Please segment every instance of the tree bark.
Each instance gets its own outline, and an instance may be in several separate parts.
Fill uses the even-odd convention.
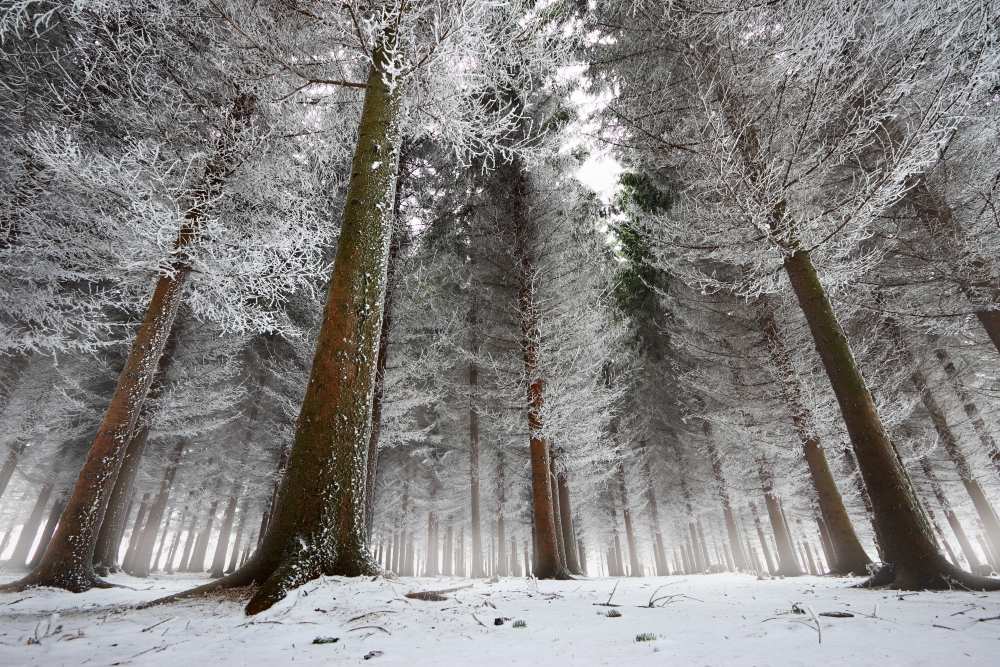
[[[226,568],[226,573],[232,572],[238,567],[240,555],[242,551],[243,538],[245,534],[249,512],[250,498],[246,497],[241,505],[239,513],[240,517],[236,533],[232,555]]]
[[[891,570],[872,580],[873,585],[885,581],[906,590],[952,588],[956,583],[978,589],[1000,588],[1000,582],[964,574],[949,563],[939,551],[909,478],[886,433],[866,383],[857,367],[846,337],[814,268],[808,251],[797,248],[785,257],[784,266],[811,332],[819,354],[839,404],[865,483],[873,503],[875,531]]]
[[[744,571],[748,569],[746,557],[743,551],[728,489],[728,483],[725,477],[722,459],[715,444],[711,431],[711,426],[708,421],[703,421],[703,428],[714,478],[716,482],[719,497],[722,507],[725,526],[730,546],[730,551],[734,561],[734,569]]]
[[[36,539],[53,487],[53,482],[44,482],[41,487],[29,514],[23,525],[10,560],[11,565],[19,568],[27,565],[31,551]]]
[[[630,575],[634,577],[639,577],[643,576],[643,571],[638,554],[638,550],[636,537],[632,521],[626,482],[626,478],[624,464],[619,461],[618,468],[618,473],[619,491],[621,498],[624,524],[629,554]]]
[[[751,502],[750,506],[754,524],[766,563],[769,573],[773,576],[778,575],[778,566],[772,555],[760,518],[759,514],[755,505]]]
[[[68,499],[69,495],[68,489],[57,497],[50,509],[49,514],[33,557],[28,564],[28,568],[33,568],[40,560],[58,524],[59,518]]]
[[[205,561],[207,553],[208,544],[212,535],[212,531],[219,503],[219,500],[215,499],[211,503],[208,510],[204,527],[198,534],[194,546],[187,564],[186,570],[193,572],[201,572],[205,571]]]
[[[139,546],[126,570],[130,574],[137,577],[145,577],[149,575],[150,565],[156,538],[159,533],[167,507],[172,486],[187,442],[181,438],[176,445],[169,461],[157,495],[147,515]]]
[[[771,525],[777,549],[777,567],[774,573],[780,576],[799,576],[803,573],[797,561],[791,536],[780,506],[780,501],[774,492],[773,478],[770,468],[764,460],[760,459],[758,465],[758,472],[761,483],[765,501],[765,505]]]
[[[963,384],[959,373],[946,351],[938,346],[934,352],[936,357],[942,365],[951,384],[963,407],[964,411],[971,422],[979,440],[998,474],[1000,474],[1000,452],[994,439],[987,427],[977,405],[968,391]]]
[[[223,517],[210,571],[210,576],[215,577],[219,577],[223,576],[226,564],[226,558],[229,548],[230,540],[234,522],[238,498],[237,494],[233,494],[229,499]]]
[[[18,459],[26,447],[26,443],[18,441],[9,450],[3,466],[0,470],[0,498],[2,498],[5,491],[9,484],[17,465]]]
[[[583,569],[581,565],[573,517],[567,475],[564,471],[557,475],[557,484],[561,517],[561,526],[563,533],[563,541],[566,551],[566,565],[571,574],[583,575]]]
[[[217,195],[233,163],[233,146],[237,133],[248,124],[257,100],[251,95],[242,94],[236,98],[199,185],[191,195],[193,204],[187,212],[175,243],[169,271],[160,275],[141,326],[132,343],[126,363],[55,533],[39,563],[27,577],[4,588],[17,590],[30,586],[53,586],[80,593],[95,586],[107,587],[94,572],[93,559],[98,535],[128,443],[153,380],[180,306],[192,265],[185,252],[198,235],[205,208]]]
[[[925,456],[920,459],[921,468],[929,482],[933,493],[953,532],[965,557],[971,571],[979,573],[985,570],[984,564],[979,558],[965,530],[954,511],[934,471],[928,458]]]
[[[506,496],[505,465],[505,458],[502,450],[497,453],[497,473],[496,477],[497,487],[496,497],[497,501],[496,515],[497,519],[497,566],[495,570],[498,576],[509,576],[508,560],[505,556],[506,544],[506,530],[504,513]]]
[[[813,416],[803,401],[801,389],[782,335],[779,329],[770,305],[765,302],[762,307],[761,328],[767,341],[771,358],[781,377],[782,392],[789,405],[794,427],[801,443],[824,523],[829,532],[832,552],[830,563],[830,573],[862,575],[867,574],[871,562],[860,543],[818,437],[813,430]]]

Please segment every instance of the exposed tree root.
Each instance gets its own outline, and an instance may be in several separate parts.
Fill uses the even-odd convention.
[[[227,589],[243,587],[251,585],[258,581],[256,563],[251,561],[231,574],[222,578],[197,587],[166,596],[138,605],[136,609],[144,609],[163,604],[173,603],[181,600],[195,598],[204,596]]]
[[[62,589],[75,593],[82,593],[94,588],[107,589],[120,587],[102,579],[92,572],[65,574],[57,576],[48,576],[43,573],[31,572],[19,580],[0,586],[0,593],[11,592],[21,592],[30,588],[50,587]]]
[[[320,567],[310,558],[288,558],[265,580],[246,606],[245,611],[247,615],[254,615],[268,609],[276,603],[285,598],[289,591],[319,577],[322,573]]]
[[[866,580],[855,586],[859,588],[884,588],[896,590],[918,591],[925,590],[932,591],[939,590],[1000,591],[1000,579],[991,578],[965,572],[953,567],[946,568],[934,573],[914,573],[899,569],[890,564],[884,564],[878,568],[873,570],[872,575]]]

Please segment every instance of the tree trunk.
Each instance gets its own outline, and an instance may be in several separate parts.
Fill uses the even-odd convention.
[[[382,321],[380,331],[372,402],[371,433],[368,444],[365,483],[365,527],[367,539],[371,539],[374,518],[379,452],[379,441],[381,429],[382,404],[384,395],[384,380],[389,348],[393,303],[393,280],[396,273],[401,244],[401,231],[397,231],[391,235],[386,275],[386,284],[384,292]],[[399,230],[404,228],[405,224],[398,221],[399,213],[400,193],[404,183],[399,182],[394,197],[393,217]]]
[[[134,560],[137,549],[142,538],[142,531],[146,514],[149,508],[149,494],[145,492],[139,505],[136,517],[133,523],[127,550],[123,562],[123,569],[129,571]]]
[[[557,485],[561,518],[561,526],[563,533],[563,541],[566,551],[566,565],[571,574],[583,575],[583,570],[580,561],[572,512],[567,475],[564,471],[557,475]]]
[[[783,393],[791,412],[793,425],[801,443],[824,523],[829,532],[832,552],[830,563],[831,573],[860,575],[867,574],[871,562],[860,543],[818,437],[813,430],[813,417],[803,400],[800,386],[781,333],[769,302],[762,305],[761,326],[768,344],[771,358],[779,372]]]
[[[172,486],[187,442],[181,438],[176,444],[169,461],[157,495],[148,513],[139,546],[126,570],[130,574],[139,577],[147,577],[150,571],[150,561],[152,557],[156,538],[159,533],[167,507]]]
[[[497,576],[509,576],[508,560],[505,555],[506,545],[506,530],[504,514],[506,497],[505,464],[505,458],[502,450],[497,452],[496,496],[497,502],[496,514],[497,518],[497,547],[498,551],[496,572]]]
[[[23,452],[26,446],[26,442],[17,442],[9,450],[3,466],[0,470],[0,498],[2,498],[5,491],[16,468],[19,457]]]
[[[723,467],[723,462],[713,439],[710,422],[704,421],[703,428],[714,478],[717,484],[719,497],[721,502],[725,526],[735,567],[733,569],[744,571],[748,569],[746,557],[742,548],[737,527]]]
[[[985,568],[975,551],[973,546],[957,516],[954,512],[950,502],[945,494],[928,458],[924,456],[920,460],[921,469],[930,483],[931,489],[955,536],[971,571],[976,572],[983,572]]]
[[[177,522],[177,527],[174,533],[170,549],[169,549],[164,569],[167,574],[172,574],[174,571],[174,567],[176,556],[184,526],[184,522],[188,514],[188,508],[185,506],[181,513],[179,514]]]
[[[975,402],[962,382],[958,371],[945,350],[939,347],[935,349],[935,355],[943,367],[950,382],[961,403],[966,414],[971,422],[979,440],[998,474],[1000,474],[1000,451],[992,435],[989,431]]]
[[[226,568],[226,573],[234,571],[238,566],[239,557],[242,552],[243,537],[245,533],[249,511],[250,500],[247,496],[241,505],[239,513],[240,517],[238,524],[232,555]]]
[[[191,266],[186,250],[198,235],[205,208],[218,194],[233,162],[232,147],[237,132],[248,124],[257,100],[251,95],[240,95],[235,101],[215,147],[215,153],[208,163],[200,184],[192,194],[193,205],[187,212],[175,243],[175,251],[170,260],[170,271],[160,275],[141,326],[134,340],[113,396],[82,467],[79,477],[48,548],[34,570],[25,578],[6,587],[10,589],[22,589],[27,586],[51,586],[79,592],[107,584],[99,579],[93,569],[93,559],[98,535],[127,446],[148,393],[180,306]]]
[[[750,507],[755,527],[769,573],[773,576],[778,575],[778,566],[772,555],[763,527],[759,514],[755,505],[751,502]]]
[[[235,494],[230,497],[224,513],[222,522],[210,571],[210,576],[215,577],[219,577],[223,576],[226,564],[226,557],[229,549],[229,545],[234,522],[237,504],[237,495]]]
[[[637,542],[629,507],[629,500],[627,492],[626,478],[624,464],[619,461],[618,469],[619,492],[621,496],[624,523],[629,555],[630,574],[634,577],[640,577],[644,575],[638,554]]]
[[[28,517],[23,525],[10,560],[11,565],[18,568],[27,566],[31,551],[36,539],[53,487],[53,482],[44,482]]]
[[[50,509],[49,514],[33,557],[28,564],[28,568],[32,568],[37,564],[51,539],[58,524],[59,518],[68,499],[69,495],[68,489],[57,497]]]
[[[192,514],[190,523],[188,524],[187,535],[185,540],[185,544],[180,563],[178,564],[177,571],[184,572],[189,571],[190,567],[191,557],[197,534],[196,527],[200,516],[200,512],[196,510]]]
[[[774,573],[780,576],[798,576],[803,574],[798,564],[795,554],[790,532],[785,522],[778,497],[774,494],[772,473],[765,461],[759,459],[758,470],[766,505],[777,549],[777,567]]]
[[[476,396],[478,389],[478,370],[475,364],[471,363],[469,367],[470,406],[469,410],[470,438],[470,487],[472,558],[470,574],[473,578],[483,577],[482,564],[483,560],[482,551],[480,492],[480,471],[479,467],[480,451],[480,442],[479,419],[476,403]],[[473,313],[472,320],[476,319]]]
[[[875,529],[884,554],[892,570],[873,580],[873,584],[885,581],[906,590],[952,588],[956,583],[978,589],[997,588],[1000,582],[967,575],[952,566],[939,551],[909,478],[886,433],[866,383],[857,367],[846,337],[834,313],[830,302],[812,264],[809,252],[802,248],[785,257],[784,266],[808,324],[831,385],[837,398],[867,488],[873,504]]]
[[[669,568],[666,561],[666,555],[663,540],[657,500],[649,458],[649,453],[644,450],[643,460],[644,470],[647,481],[647,501],[650,511],[650,518],[652,523],[653,533],[653,540],[657,548],[657,555],[656,568],[658,576],[665,576],[669,574]]]
[[[138,426],[132,434],[125,452],[123,462],[112,491],[107,510],[99,531],[97,543],[95,547],[94,564],[95,571],[98,576],[106,576],[111,572],[117,572],[120,566],[119,555],[128,517],[131,510],[134,482],[147,441],[149,430],[149,423],[145,421]]]
[[[565,550],[564,535],[561,523],[561,510],[559,504],[557,477],[555,470],[555,454],[550,447],[550,473],[549,478],[552,500],[552,506],[556,535],[556,544],[559,564],[562,569],[567,569]]]
[[[205,571],[205,561],[209,542],[212,535],[212,531],[218,507],[219,500],[215,499],[211,503],[207,514],[205,526],[198,534],[190,559],[187,564],[187,571],[196,572],[201,572]]]

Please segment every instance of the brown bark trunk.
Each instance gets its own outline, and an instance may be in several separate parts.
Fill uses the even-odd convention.
[[[619,491],[621,498],[624,524],[629,554],[630,575],[634,577],[640,577],[644,575],[638,554],[637,542],[629,507],[629,500],[627,490],[625,470],[623,463],[618,463],[618,471]]]
[[[94,567],[97,575],[105,576],[110,572],[118,572],[120,565],[118,559],[129,513],[131,509],[134,482],[147,441],[149,429],[148,423],[141,423],[132,434],[125,452],[123,462],[112,491],[107,510],[98,535],[94,558]]]
[[[153,380],[179,308],[191,267],[186,250],[198,235],[205,207],[219,192],[233,161],[232,145],[239,130],[246,126],[255,110],[256,99],[249,95],[241,95],[235,101],[217,143],[214,155],[207,165],[200,184],[192,194],[193,205],[186,214],[175,243],[175,251],[170,261],[170,271],[159,276],[143,322],[132,344],[125,367],[120,376],[113,396],[88,453],[78,479],[49,546],[36,567],[26,578],[10,586],[14,588],[37,585],[60,587],[75,592],[85,591],[94,586],[108,586],[94,573],[93,560],[98,535],[126,448]]]
[[[236,533],[232,555],[226,568],[226,573],[234,571],[238,566],[239,557],[242,552],[243,538],[245,534],[249,512],[250,498],[246,497],[240,507],[238,527]]]
[[[860,543],[818,437],[813,430],[813,418],[802,398],[801,389],[782,336],[769,303],[762,304],[761,326],[768,344],[770,355],[781,376],[782,391],[791,411],[792,421],[802,446],[812,482],[816,492],[820,511],[830,536],[831,555],[830,566],[832,574],[867,574],[871,562]]]
[[[995,588],[1000,583],[965,575],[953,567],[939,551],[909,478],[884,428],[866,383],[857,367],[846,337],[834,313],[830,302],[812,264],[809,252],[796,248],[793,253],[786,256],[784,266],[808,324],[831,385],[837,398],[865,483],[873,503],[875,529],[885,557],[893,569],[872,583],[885,580],[903,589],[949,588],[958,583],[973,588]]]
[[[758,466],[758,470],[768,514],[777,549],[777,567],[775,573],[780,576],[798,576],[803,574],[797,561],[791,536],[780,507],[780,501],[773,491],[773,476],[767,464],[761,459]]]
[[[921,468],[931,487],[932,492],[943,512],[958,542],[962,552],[966,559],[970,570],[974,572],[983,572],[985,568],[975,551],[971,542],[956,515],[927,457],[921,457],[920,462]]]
[[[735,567],[730,569],[747,570],[747,561],[740,542],[739,536],[728,488],[728,483],[725,477],[722,459],[714,442],[709,422],[705,421],[703,427],[713,474],[717,487],[719,497],[722,507],[724,521],[731,552]]]
[[[505,459],[503,451],[498,451],[497,456],[497,471],[496,475],[497,489],[496,493],[497,503],[496,513],[497,517],[497,565],[495,571],[498,576],[509,576],[508,559],[505,554],[506,546],[506,529],[504,517],[506,495],[505,468]]]
[[[558,558],[560,565],[563,569],[567,568],[566,562],[564,536],[561,523],[561,512],[558,493],[557,476],[555,470],[555,453],[550,449],[550,473],[549,478],[551,493],[556,536],[556,543]]]
[[[204,527],[198,534],[189,560],[187,564],[187,571],[196,572],[201,572],[205,571],[205,562],[209,540],[210,540],[219,502],[218,500],[213,500],[210,505],[206,517],[206,522]]]
[[[132,525],[132,530],[123,563],[123,569],[127,571],[130,569],[140,542],[142,538],[142,530],[147,512],[149,508],[149,494],[145,492],[139,505],[136,517]]]
[[[57,497],[50,509],[48,517],[33,557],[28,564],[28,568],[33,568],[41,558],[56,528],[61,514],[69,497],[69,491],[68,489]]]
[[[561,526],[563,533],[563,541],[566,551],[566,565],[571,574],[582,575],[583,571],[580,560],[570,498],[570,493],[566,472],[561,472],[557,477],[557,483],[561,521]]]
[[[773,576],[778,574],[778,567],[776,562],[772,555],[763,527],[759,514],[755,505],[751,503],[750,506],[756,530],[769,573]]]

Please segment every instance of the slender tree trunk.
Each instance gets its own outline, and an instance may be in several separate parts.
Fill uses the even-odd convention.
[[[238,498],[236,493],[230,497],[224,513],[222,522],[210,571],[211,577],[221,577],[224,572],[226,564],[226,557],[228,552],[235,516]]]
[[[471,362],[469,369],[470,406],[469,410],[470,446],[470,486],[472,561],[470,575],[474,578],[483,577],[482,564],[483,560],[482,551],[481,517],[480,498],[480,442],[479,419],[476,403],[476,397],[478,390],[478,369],[475,364]],[[475,313],[471,318],[475,321]]]
[[[728,488],[728,483],[725,477],[722,460],[714,441],[709,422],[703,421],[703,427],[714,477],[717,484],[719,497],[721,502],[725,526],[735,567],[732,569],[741,570],[748,570],[747,561],[740,542],[739,536]]]
[[[166,563],[164,569],[167,574],[172,574],[174,571],[174,567],[176,556],[180,542],[185,520],[188,515],[188,509],[186,505],[178,516],[177,527],[174,533],[172,543],[168,553]]]
[[[624,523],[629,555],[629,561],[631,576],[638,577],[644,576],[638,553],[637,542],[631,516],[624,464],[619,461],[618,468],[618,472],[619,492],[621,496]]]
[[[755,505],[751,502],[750,507],[755,527],[769,573],[773,576],[778,574],[778,566],[772,555],[763,527],[759,514]]]
[[[649,458],[649,453],[644,451],[643,462],[645,475],[647,479],[647,502],[650,512],[650,519],[652,523],[653,533],[653,540],[656,545],[658,554],[657,558],[656,567],[658,576],[665,576],[669,574],[662,534],[658,505]]]
[[[149,508],[149,494],[145,492],[139,505],[136,517],[133,523],[129,541],[125,556],[123,562],[123,569],[127,571],[131,570],[135,557],[136,552],[142,539],[142,530],[144,525],[144,521]]]
[[[169,500],[170,492],[187,442],[181,438],[175,445],[155,499],[149,510],[138,548],[127,568],[128,573],[138,577],[147,577],[150,571],[150,563],[156,538],[160,531]]]
[[[962,382],[958,371],[946,351],[938,346],[934,353],[944,369],[951,384],[963,407],[964,411],[971,422],[979,440],[984,450],[988,455],[996,471],[1000,475],[1000,452],[994,439],[987,427],[976,403]]]
[[[975,551],[973,546],[957,516],[953,510],[950,502],[945,494],[928,458],[925,456],[920,458],[920,463],[923,473],[930,483],[931,489],[954,534],[965,557],[971,571],[976,572],[983,572],[985,568]]]
[[[563,533],[563,541],[566,551],[566,565],[571,574],[582,575],[583,571],[579,557],[576,534],[573,518],[567,475],[564,471],[557,475],[557,484],[561,517],[561,526]]]
[[[953,587],[957,583],[979,589],[999,587],[1000,583],[964,574],[949,564],[938,549],[911,482],[884,428],[866,383],[857,367],[846,337],[814,268],[808,251],[796,248],[793,253],[786,256],[784,266],[808,324],[831,385],[837,398],[865,483],[873,503],[875,529],[885,557],[891,565],[891,572],[885,572],[871,583],[887,582],[906,590],[927,588],[936,589]]]
[[[445,536],[443,553],[442,574],[445,576],[453,576],[454,572],[454,558],[453,556],[454,534],[452,522],[450,518],[445,531]]]
[[[567,569],[565,550],[564,535],[561,523],[561,510],[559,504],[557,477],[555,470],[555,453],[550,449],[550,472],[549,479],[551,490],[553,515],[555,523],[556,537],[556,544],[559,563],[561,568]]]
[[[774,573],[780,576],[798,576],[802,574],[795,555],[792,539],[780,507],[780,502],[773,490],[773,477],[770,469],[764,460],[760,458],[758,469],[766,506],[777,548],[777,567]]]
[[[257,102],[251,95],[241,95],[236,99],[199,185],[192,194],[192,202],[177,237],[169,271],[159,277],[143,322],[132,344],[125,366],[55,533],[45,553],[34,570],[22,580],[9,585],[7,589],[22,589],[27,586],[41,585],[58,587],[80,593],[94,586],[108,586],[94,573],[93,560],[98,535],[129,440],[149,391],[179,308],[191,267],[186,250],[198,235],[205,208],[219,193],[233,161],[232,150],[238,131],[248,124]]]
[[[928,507],[928,518],[938,538],[939,543],[945,550],[950,561],[959,568],[961,564],[945,535],[941,527],[933,510]]]
[[[505,554],[506,546],[506,530],[504,513],[506,500],[505,459],[503,451],[497,452],[496,493],[497,506],[496,510],[497,522],[497,546],[498,552],[496,572],[498,576],[509,576],[508,561]]]
[[[28,564],[28,568],[33,568],[41,558],[58,524],[59,518],[68,499],[69,495],[68,489],[57,497],[50,509],[49,514],[33,557]]]
[[[16,468],[19,457],[23,452],[26,446],[25,442],[18,441],[9,449],[3,465],[0,469],[0,498],[2,498],[4,493],[7,488]]]
[[[376,488],[379,454],[379,445],[385,372],[388,359],[394,292],[393,281],[397,271],[398,259],[400,251],[402,230],[406,225],[398,221],[401,192],[403,186],[402,175],[406,170],[400,170],[401,177],[395,192],[393,216],[396,222],[397,231],[391,235],[384,296],[382,321],[379,339],[372,404],[371,433],[368,444],[365,483],[365,523],[366,535],[370,541],[374,519]]]
[[[226,573],[234,571],[237,567],[243,541],[243,537],[245,533],[249,511],[250,498],[246,497],[240,507],[239,516],[240,516],[231,557],[226,568]]]
[[[867,574],[871,562],[860,543],[818,437],[813,430],[813,417],[803,401],[801,389],[782,335],[775,320],[771,305],[765,302],[762,307],[761,326],[768,344],[771,358],[780,374],[783,393],[791,411],[792,421],[803,448],[805,458],[817,496],[821,515],[830,535],[832,551],[830,565],[832,574]]]
[[[27,565],[31,551],[36,539],[53,487],[53,482],[44,482],[41,487],[29,515],[23,525],[10,560],[11,564],[19,568]]]
[[[191,557],[197,534],[196,528],[200,514],[196,509],[192,514],[190,522],[188,526],[184,549],[177,570],[183,572],[190,571]]]
[[[217,499],[211,502],[207,515],[205,525],[198,535],[187,566],[187,571],[197,572],[201,572],[205,571],[206,556],[209,542],[213,532],[213,528],[219,503]]]

